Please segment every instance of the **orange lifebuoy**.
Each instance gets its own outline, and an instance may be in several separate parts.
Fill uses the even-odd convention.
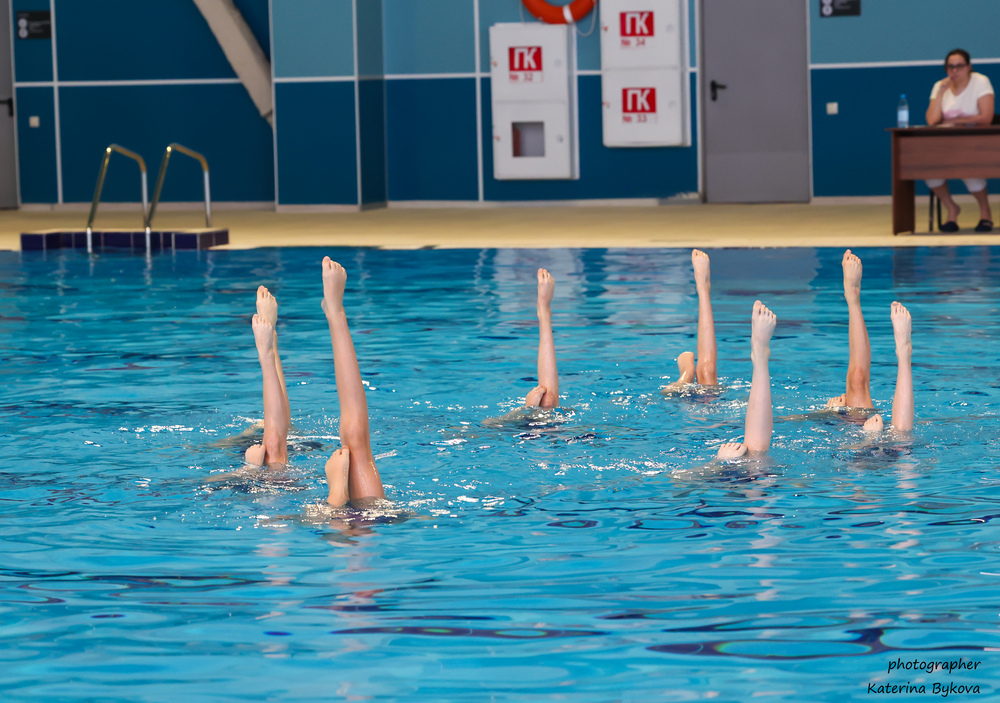
[[[554,6],[545,0],[522,0],[523,4],[534,17],[547,23],[554,24],[571,24],[577,22],[593,10],[597,0],[573,0],[570,4],[562,6]]]

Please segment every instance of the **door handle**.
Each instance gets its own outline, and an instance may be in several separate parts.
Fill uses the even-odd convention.
[[[710,83],[710,93],[711,101],[717,101],[718,95],[718,90],[723,90],[727,88],[727,86],[712,80]]]
[[[8,107],[8,112],[9,116],[13,117],[14,113],[14,101],[13,96],[9,98],[0,100],[0,104],[6,103]]]

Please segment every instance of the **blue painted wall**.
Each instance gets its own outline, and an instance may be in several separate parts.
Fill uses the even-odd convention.
[[[272,201],[287,205],[376,203],[388,200],[476,200],[479,196],[481,139],[483,198],[493,200],[665,197],[698,189],[697,140],[688,148],[608,149],[601,144],[599,29],[578,39],[581,178],[575,181],[498,182],[492,178],[488,28],[492,23],[531,20],[516,0],[477,0],[464,0],[235,0],[272,63],[275,77],[275,131],[258,114],[191,0],[55,0],[59,88],[55,87],[51,40],[14,40],[21,192],[24,203],[57,201],[57,148],[61,159],[63,200],[89,201],[104,146],[116,141],[143,154],[153,175],[165,145],[174,140],[206,153],[213,168],[213,195],[217,200]],[[822,18],[819,0],[807,0],[810,6],[813,178],[816,196],[885,195],[889,193],[889,141],[885,129],[893,125],[899,93],[908,94],[912,123],[921,124],[932,83],[943,75],[940,65],[946,52],[958,44],[971,51],[980,71],[1000,86],[1000,0],[866,0],[860,17]],[[176,158],[163,194],[166,200],[199,201],[202,188],[196,163]],[[135,201],[137,186],[131,163],[113,166],[104,192],[107,200]],[[14,0],[12,11],[49,9],[49,0]],[[689,0],[692,67],[696,58],[695,0]],[[826,115],[828,102],[838,102],[839,115]],[[39,116],[38,128],[28,127],[29,116]],[[56,93],[61,129],[56,133]],[[589,16],[578,30],[590,30]]]
[[[812,1],[811,8],[813,185],[815,196],[861,196],[890,194],[890,141],[886,128],[894,127],[900,94],[907,94],[911,125],[923,125],[932,85],[945,76],[943,64],[946,53],[957,46],[971,52],[976,70],[988,76],[995,86],[1000,88],[1000,64],[990,62],[1000,60],[1000,3],[995,0],[869,0],[862,3],[861,17],[820,18],[818,1]],[[826,115],[826,104],[838,102],[839,115]],[[966,190],[958,181],[953,185],[958,193]],[[927,193],[924,184],[917,183],[918,193]],[[996,193],[995,182],[989,188]]]
[[[273,137],[269,124],[260,116],[195,5],[187,0],[101,0],[93,2],[55,0],[56,76],[53,70],[53,40],[14,40],[21,198],[24,203],[53,203],[58,197],[56,152],[61,154],[63,202],[90,202],[100,162],[107,144],[118,143],[139,153],[146,160],[152,182],[166,145],[176,141],[206,154],[211,167],[213,198],[225,201],[269,201],[274,199]],[[200,167],[192,160],[174,157],[164,190],[163,200],[197,201],[203,197]],[[123,157],[114,156],[102,197],[106,201],[137,201],[140,193],[136,166]],[[235,0],[265,53],[270,54],[268,0]],[[14,0],[12,10],[49,10],[49,0]],[[58,94],[60,132],[56,134],[54,105]],[[39,116],[39,128],[29,127],[29,117]],[[151,85],[135,85],[134,81],[159,81]],[[51,82],[58,76],[58,88]]]

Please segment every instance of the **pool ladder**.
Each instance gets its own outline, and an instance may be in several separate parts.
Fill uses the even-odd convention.
[[[151,254],[151,226],[161,194],[171,155],[174,151],[190,156],[199,162],[203,171],[206,228],[211,226],[210,182],[208,161],[203,155],[178,143],[171,143],[166,149],[162,157],[152,203],[148,202],[148,191],[147,168],[144,160],[140,155],[117,144],[112,144],[107,147],[102,161],[86,228],[87,251],[92,254],[92,225],[96,216],[111,154],[117,152],[137,162],[139,166],[142,198],[142,211],[147,255]]]

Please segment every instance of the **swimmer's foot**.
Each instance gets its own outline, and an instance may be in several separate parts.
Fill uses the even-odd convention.
[[[262,285],[257,288],[257,294],[256,307],[258,315],[274,328],[277,320],[277,303],[274,297],[265,286]]]
[[[245,451],[245,462],[250,465],[263,466],[266,455],[264,444],[254,444]]]
[[[679,372],[679,376],[677,380],[672,382],[660,389],[661,395],[670,395],[682,389],[686,386],[696,381],[696,375],[695,356],[693,352],[688,351],[681,354],[677,359],[677,363]]]
[[[875,414],[866,420],[863,426],[864,433],[876,434],[882,432],[884,427],[884,423],[880,414]]]
[[[727,460],[741,457],[747,454],[747,448],[744,443],[734,442],[726,443],[720,446],[717,453],[717,458],[721,460]]]
[[[844,290],[846,299],[849,304],[854,303],[860,304],[860,290],[862,275],[862,264],[860,258],[855,255],[854,256],[850,249],[846,250],[842,261]]]
[[[697,290],[700,295],[710,292],[710,260],[707,254],[695,248],[692,252],[692,262]]]
[[[770,353],[769,342],[776,326],[776,315],[765,306],[758,299],[754,304],[752,315],[751,354],[751,359],[754,364],[767,361]]]
[[[342,447],[335,451],[325,465],[325,469],[329,490],[327,502],[331,507],[341,507],[349,501],[348,479],[350,460],[350,452],[346,447]]]
[[[896,354],[898,358],[910,359],[912,355],[911,328],[912,324],[911,320],[911,316],[907,308],[901,304],[894,301],[891,306],[891,319],[893,327],[896,349]]]
[[[551,303],[554,293],[555,281],[551,274],[545,269],[539,268],[537,274],[538,283],[537,300],[537,308],[539,315],[546,314],[551,314]]]
[[[345,269],[338,263],[333,261],[328,257],[324,257],[322,264],[322,270],[324,294],[322,305],[324,312],[328,315],[343,311],[343,298],[347,275]]]
[[[540,406],[546,391],[546,387],[538,385],[528,393],[525,399],[525,407],[536,407]]]
[[[847,406],[846,399],[846,394],[841,394],[840,396],[834,397],[829,399],[826,404],[826,408],[834,409],[837,408],[842,408]]]
[[[694,383],[696,374],[695,357],[693,352],[688,351],[683,353],[676,359],[679,373],[677,384],[683,384]]]
[[[274,327],[263,317],[259,314],[255,314],[252,319],[252,325],[256,346],[260,357],[264,357],[273,353],[275,340]]]

